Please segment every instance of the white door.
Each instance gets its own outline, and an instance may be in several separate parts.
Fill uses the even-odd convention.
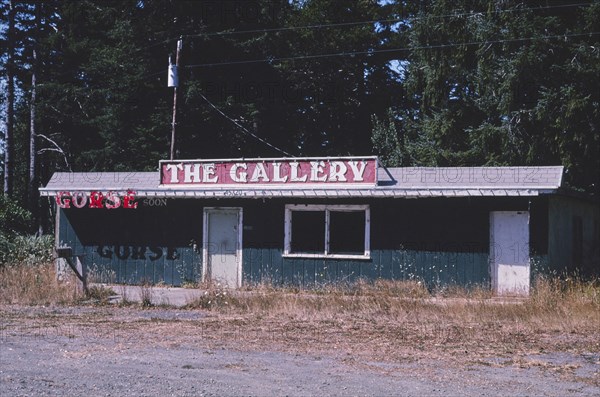
[[[203,258],[203,278],[206,280],[212,280],[220,283],[228,287],[235,288],[239,287],[241,283],[242,248],[242,212],[241,208],[205,208],[204,215]]]
[[[494,291],[500,295],[528,295],[529,291],[530,279],[529,236],[529,211],[499,211],[490,213],[490,260],[492,284]]]

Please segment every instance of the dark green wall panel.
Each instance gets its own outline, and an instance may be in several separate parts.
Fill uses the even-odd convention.
[[[284,258],[273,266],[274,258],[282,258],[282,249],[256,249],[244,249],[243,274],[244,283],[257,284],[265,282],[277,284],[307,287],[337,282],[354,282],[362,278],[373,280],[379,278],[402,280],[421,280],[431,286],[439,286],[455,284],[489,286],[490,282],[488,259],[487,253],[475,253],[439,252],[435,253],[406,251],[373,251],[370,260],[325,259],[321,258]]]
[[[89,269],[93,270],[105,282],[139,282],[144,279],[157,283],[177,285],[201,279],[202,256],[198,249],[202,241],[203,207],[244,207],[243,284],[263,283],[284,284],[306,286],[337,282],[352,282],[361,278],[372,279],[422,280],[431,285],[444,284],[489,284],[488,256],[489,234],[489,210],[527,209],[528,201],[520,199],[485,198],[477,200],[472,199],[374,200],[336,200],[335,204],[369,204],[371,208],[371,258],[367,260],[308,258],[284,258],[282,254],[285,204],[311,203],[323,204],[325,200],[186,200],[169,200],[167,207],[141,207],[136,210],[116,210],[74,209],[60,211],[59,240],[71,245]]]

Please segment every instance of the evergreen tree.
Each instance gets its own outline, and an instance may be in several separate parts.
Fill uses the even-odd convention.
[[[0,24],[3,52],[0,58],[4,128],[2,176],[14,179],[13,196],[25,208],[37,184],[45,184],[55,170],[95,171],[156,169],[157,160],[168,157],[173,94],[166,84],[167,55],[174,53],[177,40],[183,38],[176,148],[180,158],[273,157],[286,153],[311,156],[377,153],[386,165],[565,165],[568,185],[598,194],[600,161],[600,2],[516,1],[423,0],[419,2],[318,0],[194,1],[145,0],[105,1],[93,0],[32,2],[1,0],[0,5],[5,24]]]
[[[566,183],[597,194],[599,185],[599,144],[600,102],[599,43],[600,3],[591,0],[587,5],[543,1],[523,3],[514,1],[484,2],[434,0],[425,2],[422,10],[411,29],[412,54],[408,71],[408,89],[414,103],[412,113],[405,126],[409,130],[407,148],[416,147],[421,149],[410,153],[416,163],[442,165],[566,165]]]
[[[313,0],[293,3],[294,7],[286,23],[291,26],[314,26],[310,28],[294,30],[284,35],[286,53],[299,57],[306,57],[283,62],[279,68],[295,91],[294,96],[299,99],[287,109],[289,124],[294,126],[295,142],[301,152],[306,155],[332,155],[365,153],[370,144],[371,114],[383,114],[387,108],[393,105],[400,106],[396,93],[400,90],[400,83],[394,79],[388,65],[389,57],[395,57],[391,53],[384,56],[376,52],[390,45],[386,37],[390,33],[387,24],[368,22],[392,17],[394,9],[382,6],[375,2],[343,2],[332,0]],[[341,54],[337,56],[317,57],[322,54]]]
[[[401,142],[398,136],[398,131],[396,125],[395,114],[392,109],[388,109],[387,118],[382,120],[375,115],[372,116],[373,131],[372,136],[372,142],[375,152],[378,156],[380,162],[383,166],[390,167],[397,167],[402,165],[402,155],[404,151],[401,145]]]

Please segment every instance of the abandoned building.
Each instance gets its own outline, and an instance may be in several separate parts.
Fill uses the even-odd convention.
[[[532,278],[540,272],[599,272],[600,209],[597,203],[561,188],[563,167],[472,167],[386,168],[379,165],[376,157],[302,158],[161,161],[157,172],[55,173],[40,195],[54,198],[56,205],[56,246],[67,247],[70,257],[85,271],[103,282],[130,283],[151,282],[177,286],[213,278],[232,287],[263,282],[303,286],[354,281],[360,279],[418,279],[430,286],[458,284],[465,286],[478,285],[488,287],[500,294],[527,294]]]

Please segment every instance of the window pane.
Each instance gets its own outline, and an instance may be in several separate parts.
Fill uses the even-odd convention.
[[[325,211],[292,211],[292,222],[291,226],[292,230],[291,253],[325,253],[325,230]]]
[[[364,254],[365,246],[365,224],[366,220],[364,211],[340,212],[330,211],[330,253],[337,254]]]

